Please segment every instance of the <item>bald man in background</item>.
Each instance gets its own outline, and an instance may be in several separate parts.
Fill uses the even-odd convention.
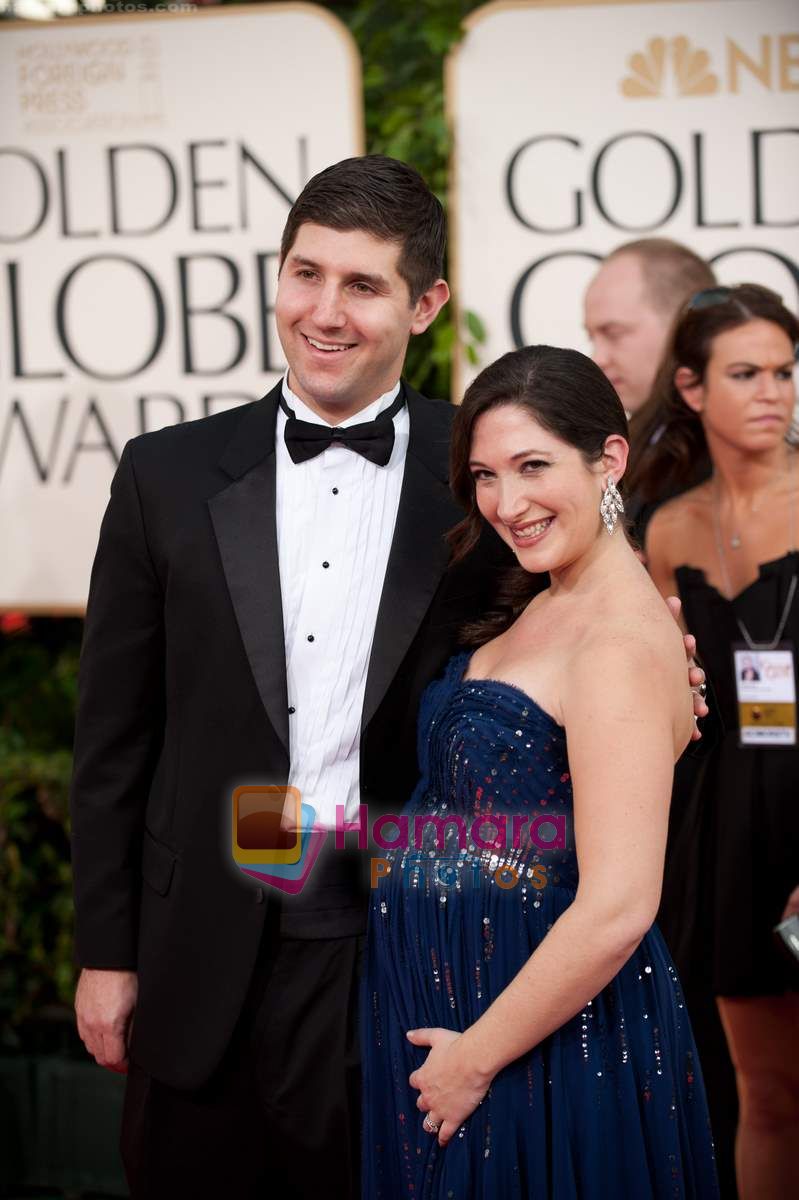
[[[629,416],[634,415],[648,398],[674,316],[684,301],[696,292],[717,285],[711,266],[685,246],[666,238],[647,238],[622,244],[606,257],[586,292],[584,323],[592,345],[592,357],[616,389]]]

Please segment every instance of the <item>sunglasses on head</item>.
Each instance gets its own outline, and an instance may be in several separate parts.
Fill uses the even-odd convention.
[[[687,304],[687,311],[697,311],[733,300],[742,303],[752,294],[782,305],[782,297],[770,289],[758,284],[747,283],[734,286],[715,286],[701,290],[694,294]]]
[[[758,296],[781,305],[783,301],[779,294],[759,284],[743,284],[735,286],[716,286],[704,289],[694,294],[688,302],[685,311],[697,311],[733,301],[743,314],[747,314],[746,303],[747,299],[751,300],[753,293]],[[799,364],[799,342],[794,346],[794,359]]]
[[[689,301],[687,307],[691,311],[700,310],[718,304],[726,302],[730,297],[733,291],[732,287],[724,286],[718,286],[704,289],[703,289],[693,295]]]

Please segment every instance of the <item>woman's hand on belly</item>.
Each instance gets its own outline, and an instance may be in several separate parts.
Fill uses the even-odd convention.
[[[430,1046],[430,1051],[424,1064],[410,1075],[409,1083],[420,1092],[416,1106],[427,1115],[427,1121],[438,1127],[438,1140],[440,1145],[445,1145],[481,1102],[492,1080],[473,1063],[469,1062],[459,1033],[443,1028],[423,1028],[409,1031],[406,1036],[415,1046]],[[434,1136],[433,1131],[425,1124],[426,1129]]]

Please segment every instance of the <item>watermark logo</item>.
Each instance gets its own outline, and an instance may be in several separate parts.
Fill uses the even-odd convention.
[[[368,805],[360,804],[357,820],[346,820],[344,805],[337,805],[334,829],[318,823],[314,807],[303,802],[297,789],[286,786],[247,785],[236,788],[232,798],[232,857],[241,873],[292,895],[302,891],[323,845],[333,835],[331,851],[374,851],[369,870],[372,888],[401,861],[404,876],[433,871],[436,883],[446,887],[459,880],[477,884],[489,873],[500,888],[508,889],[525,877],[537,889],[546,885],[546,867],[527,858],[534,851],[566,850],[566,817],[558,813],[473,814],[468,815],[425,812],[380,815],[370,825]]]
[[[258,785],[237,787],[233,794],[233,857],[239,865],[287,863],[296,864],[301,854],[300,816],[301,798],[299,791],[292,787]]]
[[[235,789],[232,798],[232,858],[242,873],[289,894],[298,894],[303,888],[327,835],[327,829],[317,829],[314,824],[315,812],[311,805],[303,804],[299,790],[289,786],[265,785],[244,785]]]

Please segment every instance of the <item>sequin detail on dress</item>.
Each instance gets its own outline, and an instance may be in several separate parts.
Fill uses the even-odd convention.
[[[372,894],[364,990],[364,1200],[638,1200],[712,1200],[718,1195],[708,1117],[695,1048],[676,973],[658,929],[653,926],[619,974],[568,1023],[497,1075],[484,1101],[444,1150],[425,1130],[408,1077],[428,1053],[406,1041],[407,1029],[438,1026],[461,1030],[474,1022],[513,978],[575,897],[578,875],[572,824],[572,796],[564,730],[523,691],[498,681],[462,679],[469,657],[459,654],[424,695],[419,718],[419,760],[423,775],[405,811],[411,831],[420,817],[421,837],[407,848],[388,852],[391,870]],[[511,837],[515,817],[520,837]]]

